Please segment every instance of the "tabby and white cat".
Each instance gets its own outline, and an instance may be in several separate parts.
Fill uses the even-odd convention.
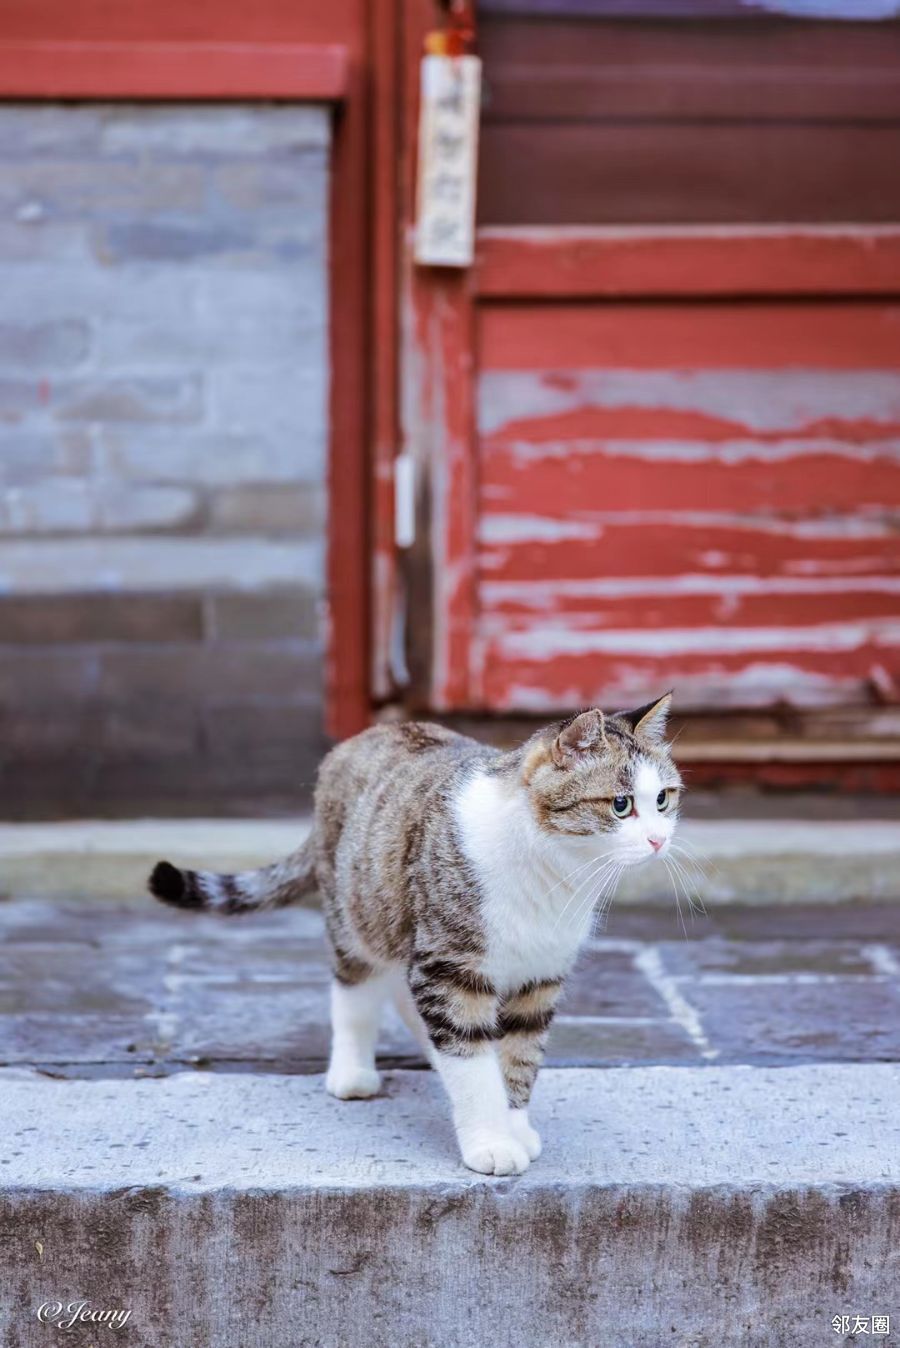
[[[634,711],[605,715],[595,708],[539,731],[515,751],[501,752],[434,724],[378,725],[340,744],[327,755],[319,770],[312,835],[291,857],[268,868],[229,876],[182,870],[160,861],[149,880],[152,893],[173,906],[231,914],[292,903],[314,887],[321,892],[333,968],[331,1003],[333,1041],[325,1088],[340,1099],[373,1096],[380,1088],[374,1053],[380,1012],[389,996],[420,1041],[449,1094],[462,1159],[471,1169],[488,1174],[521,1173],[542,1149],[527,1109],[561,986],[590,927],[596,898],[621,870],[667,851],[674,831],[682,783],[663,737],[671,694]]]

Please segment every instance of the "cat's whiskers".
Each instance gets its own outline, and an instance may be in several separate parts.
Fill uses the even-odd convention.
[[[595,868],[589,874],[580,881],[569,897],[565,905],[559,914],[553,929],[554,933],[557,931],[563,919],[573,903],[583,891],[585,885],[592,885],[609,866],[615,864],[611,859],[611,854],[604,854],[603,857],[595,859]]]
[[[571,882],[576,876],[595,864],[612,853],[604,853],[599,856],[593,855],[574,868],[567,874],[561,877],[545,894],[545,898],[549,898],[558,888]],[[545,864],[549,865],[552,870],[556,868],[548,860]]]
[[[671,868],[679,887],[680,891],[686,899],[691,916],[693,918],[694,907],[685,871],[679,862],[674,856],[670,856],[669,860]]]
[[[708,878],[713,878],[719,872],[715,864],[707,855],[699,851],[696,846],[684,839],[680,839],[677,843],[673,841],[672,850],[680,853]]]
[[[672,885],[674,895],[676,904],[676,909],[684,937],[687,939],[687,932],[680,901],[680,894],[679,889],[676,883],[675,874],[671,864],[672,857],[664,857],[663,860]]]
[[[624,865],[618,864],[611,878],[601,889],[597,897],[597,906],[591,928],[591,936],[596,935],[599,926],[603,926],[611,908],[622,875],[625,869]]]
[[[696,883],[695,877],[689,873],[686,867],[674,854],[669,859],[676,872],[681,878],[686,898],[692,911],[700,911],[705,917],[706,909]]]
[[[619,862],[612,860],[608,863],[607,873],[600,877],[595,888],[590,891],[579,907],[576,922],[579,926],[597,904],[603,902],[605,894],[614,888],[623,868]]]
[[[692,856],[681,845],[673,843],[671,850],[672,854],[670,859],[675,866],[681,872],[685,883],[702,913],[707,913],[701,897],[698,880],[703,878],[708,884],[711,877],[709,872],[696,857]]]

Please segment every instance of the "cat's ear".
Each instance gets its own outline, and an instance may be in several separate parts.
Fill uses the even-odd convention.
[[[577,715],[560,731],[552,745],[551,752],[553,760],[557,767],[570,767],[575,763],[580,755],[592,752],[603,739],[603,713],[595,708]]]
[[[626,722],[634,734],[652,742],[660,742],[664,739],[666,726],[672,700],[672,692],[670,691],[656,700],[632,711],[616,713],[617,718]]]

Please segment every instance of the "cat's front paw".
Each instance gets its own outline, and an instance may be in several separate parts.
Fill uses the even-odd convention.
[[[513,1134],[525,1149],[530,1160],[535,1160],[540,1156],[542,1149],[542,1142],[539,1134],[530,1124],[526,1108],[510,1110],[510,1121]]]
[[[369,1098],[376,1095],[380,1088],[380,1076],[376,1070],[332,1064],[329,1068],[325,1081],[326,1090],[331,1095],[341,1100]]]
[[[462,1159],[467,1167],[479,1173],[499,1175],[519,1174],[525,1171],[530,1163],[527,1151],[523,1144],[509,1132],[484,1132],[460,1140]]]

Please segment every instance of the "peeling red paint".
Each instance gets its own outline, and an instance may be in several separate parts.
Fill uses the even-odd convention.
[[[687,573],[762,576],[882,576],[900,573],[900,549],[897,538],[885,524],[861,521],[858,533],[842,523],[822,522],[821,533],[792,521],[754,520],[745,517],[709,522],[699,518],[688,521],[651,519],[630,522],[608,517],[596,524],[585,521],[586,537],[563,537],[557,542],[523,538],[519,543],[483,543],[480,553],[482,572],[493,580],[587,579],[597,577],[677,576]]]
[[[900,307],[882,302],[805,303],[780,300],[753,303],[485,304],[480,312],[478,627],[473,663],[482,671],[481,696],[489,709],[511,711],[624,700],[636,692],[674,683],[683,707],[846,704],[872,701],[874,669],[898,670],[900,639]]]
[[[506,239],[492,230],[472,285],[457,290],[453,363],[446,364],[447,345],[423,334],[418,349],[433,378],[440,353],[443,441],[432,521],[438,633],[431,699],[436,707],[531,713],[629,699],[675,684],[683,709],[873,704],[880,669],[895,683],[900,675],[900,311],[888,267],[900,238],[792,239],[789,233],[735,243],[710,232],[716,284],[704,274],[702,239],[661,241],[690,263],[675,276],[671,299],[638,286],[633,237],[580,233],[581,252],[598,246],[589,279],[564,264],[565,234],[542,230],[533,260],[542,277],[529,277],[522,235]],[[628,274],[640,302],[619,297],[603,276]],[[766,250],[777,254],[777,284],[766,292]],[[447,281],[435,275],[422,284],[433,304]],[[847,275],[863,267],[865,283],[853,298]],[[793,247],[802,280],[793,296],[789,282]],[[474,373],[463,360],[466,341],[479,362]],[[825,259],[836,268],[831,300]],[[738,275],[742,299],[728,291]],[[626,270],[615,273],[619,245]]]
[[[526,427],[520,429],[521,441],[487,437],[481,443],[481,499],[492,508],[522,514],[541,514],[551,500],[554,513],[583,512],[589,503],[625,511],[645,510],[774,511],[780,516],[808,517],[824,511],[876,512],[900,506],[900,424],[896,429],[898,440],[857,445],[836,440],[819,449],[816,441],[776,443],[777,456],[766,452],[768,446],[746,435],[740,442],[672,444],[672,428],[666,441],[654,444],[655,454],[641,453],[643,442],[609,441],[599,437],[569,439],[556,433],[550,453],[541,455],[540,448],[548,444],[549,426],[539,425],[540,441],[531,440]],[[535,451],[523,455],[522,439]]]

